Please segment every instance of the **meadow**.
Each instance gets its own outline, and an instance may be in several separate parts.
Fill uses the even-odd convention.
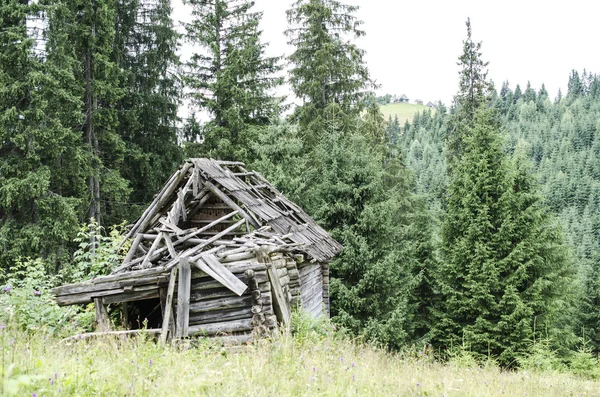
[[[294,396],[568,396],[600,396],[600,382],[563,372],[530,370],[504,371],[490,362],[478,365],[467,355],[460,355],[446,363],[437,362],[430,353],[416,349],[408,353],[392,354],[351,340],[337,332],[314,329],[289,335],[281,334],[254,344],[235,347],[224,347],[208,340],[187,341],[177,346],[161,347],[148,335],[128,339],[112,338],[65,341],[45,334],[31,335],[7,327],[1,330],[2,396]]]
[[[390,104],[381,105],[380,110],[383,116],[386,121],[391,117],[392,121],[396,115],[401,126],[405,126],[404,125],[406,121],[412,122],[414,116],[417,112],[421,112],[430,108],[424,105],[405,103],[388,103]]]

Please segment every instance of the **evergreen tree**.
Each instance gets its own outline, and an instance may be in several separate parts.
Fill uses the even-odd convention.
[[[448,168],[451,173],[455,162],[461,156],[464,149],[463,141],[470,125],[473,123],[476,113],[480,107],[489,105],[491,98],[491,84],[486,80],[487,76],[487,67],[488,63],[483,61],[481,57],[481,42],[473,43],[470,19],[467,19],[466,23],[467,31],[467,38],[463,42],[463,52],[459,59],[458,65],[460,66],[459,77],[459,90],[455,98],[455,104],[456,110],[451,121],[451,130],[448,136],[447,150],[448,162]]]
[[[94,218],[99,224],[109,224],[120,223],[123,219],[119,210],[121,203],[126,202],[130,192],[128,181],[124,179],[121,173],[125,151],[125,145],[117,130],[118,124],[117,103],[124,96],[123,81],[123,72],[112,58],[115,42],[116,0],[63,0],[71,11],[71,19],[64,25],[69,27],[68,34],[79,62],[75,71],[75,75],[83,92],[82,96],[84,119],[81,131],[87,151],[86,167],[88,192],[87,203],[88,211],[84,219]]]
[[[187,65],[185,83],[189,89],[192,102],[198,109],[208,111],[212,120],[203,126],[203,139],[202,150],[203,154],[217,158],[243,160],[248,157],[248,148],[252,139],[249,135],[252,131],[251,126],[265,125],[273,118],[279,114],[280,101],[272,97],[272,90],[282,83],[282,79],[276,75],[281,70],[279,57],[269,57],[265,55],[266,45],[261,40],[259,25],[262,13],[253,11],[254,2],[245,0],[188,0],[194,20],[186,26],[187,38],[190,43],[203,49],[203,53],[194,53]]]
[[[547,325],[550,329],[556,324],[547,324],[553,319],[556,300],[564,293],[568,280],[568,263],[560,232],[553,224],[544,207],[525,163],[518,158],[514,168],[507,162],[500,136],[500,126],[491,111],[481,108],[465,140],[465,152],[457,165],[455,174],[451,177],[447,200],[447,210],[443,225],[443,262],[436,276],[443,297],[437,312],[438,319],[432,336],[436,345],[446,348],[464,343],[471,351],[484,357],[491,353],[504,366],[514,365],[517,357],[526,353],[531,343]]]
[[[287,11],[288,27],[286,34],[294,51],[288,58],[291,65],[290,82],[293,92],[304,103],[295,111],[295,118],[305,127],[318,117],[322,117],[325,109],[330,104],[335,103],[346,113],[353,111],[360,111],[373,85],[363,58],[365,51],[359,48],[351,41],[366,34],[360,28],[362,21],[357,20],[354,14],[359,7],[342,4],[336,0],[296,0],[291,9]]]
[[[51,1],[31,2],[24,0],[13,0],[0,3],[0,247],[0,261],[2,267],[9,266],[20,256],[41,256],[56,267],[69,254],[65,246],[76,235],[80,200],[83,195],[81,136],[73,128],[81,122],[81,105],[78,88],[72,73],[75,61],[70,43],[64,32],[65,21],[71,13],[59,2]],[[39,35],[27,28],[33,24],[44,24],[43,33]],[[45,14],[45,24],[41,19]]]
[[[535,90],[531,87],[531,84],[528,80],[526,90],[524,91],[523,98],[525,102],[534,101],[536,100],[536,94]]]
[[[171,12],[170,0],[119,0],[117,4],[115,42],[112,58],[117,66],[123,70],[124,86],[125,92],[117,104],[119,124],[117,130],[126,147],[121,173],[129,182],[133,192],[128,200],[138,204],[136,208],[143,208],[151,199],[171,173],[180,163],[183,156],[177,141],[177,113],[182,87],[176,73],[179,61],[176,51],[178,36],[170,16]],[[121,211],[124,217],[131,219],[138,214],[125,206]]]

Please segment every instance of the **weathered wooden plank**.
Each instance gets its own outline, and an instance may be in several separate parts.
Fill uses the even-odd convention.
[[[298,268],[299,272],[300,279],[303,280],[310,276],[311,275],[316,273],[321,274],[321,268],[319,264],[312,264],[308,265],[305,265]]]
[[[103,298],[116,295],[121,295],[127,293],[124,289],[130,289],[130,292],[145,291],[157,289],[157,284],[152,285],[146,285],[131,287],[133,286],[128,286],[120,287],[109,290],[103,290],[79,293],[75,294],[63,295],[55,297],[56,303],[60,306],[79,304],[83,304],[92,302],[94,298]]]
[[[173,302],[173,298],[175,287],[175,283],[177,275],[178,268],[174,267],[171,272],[167,293],[165,305],[165,313],[163,317],[163,321],[161,334],[160,341],[162,344],[166,344],[169,328],[169,324],[171,317]]]
[[[190,304],[190,312],[193,313],[204,312],[216,310],[223,310],[236,308],[243,307],[252,307],[252,295],[246,295],[241,297],[229,297],[216,299],[212,300],[202,301]]]
[[[220,263],[215,256],[211,254],[207,254],[202,256],[202,258],[207,265],[216,273],[217,273],[222,280],[224,285],[239,296],[240,296],[246,291],[247,287],[244,283],[239,280],[233,273]]]
[[[160,223],[173,232],[177,234],[183,234],[186,232],[174,224],[170,222],[167,219],[161,218],[159,219],[159,223]],[[122,263],[126,263],[125,261]]]
[[[252,331],[252,318],[247,318],[249,319],[244,319],[222,322],[206,324],[191,326],[189,330],[190,335],[198,334],[203,335],[209,335],[228,334],[236,332]]]
[[[177,257],[177,253],[174,248],[170,235],[165,233],[164,236],[165,243],[168,250],[169,254],[171,257],[173,259]]]
[[[227,252],[223,253],[225,254],[224,256],[220,258],[221,263],[225,263],[242,261],[247,260],[254,259],[256,258],[256,254],[251,250],[246,251],[248,252],[244,252],[232,254],[227,254]]]
[[[119,246],[120,249],[125,241],[138,231],[144,231],[155,215],[166,203],[170,198],[171,194],[176,190],[180,182],[185,176],[192,165],[191,163],[186,162],[179,171],[173,174],[167,183],[155,198],[150,206],[146,210],[129,232]]]
[[[161,287],[159,290],[161,309],[161,313],[163,317],[163,321],[168,314],[169,318],[168,331],[173,336],[175,332],[175,324],[173,312],[171,309],[167,314],[166,308],[167,294],[168,287]]]
[[[84,333],[75,335],[62,339],[61,342],[65,342],[75,340],[81,340],[95,337],[110,336],[133,335],[142,334],[140,333],[149,334],[157,334],[161,332],[161,329],[138,329],[134,330],[124,330],[116,331],[94,332]]]
[[[291,324],[291,306],[287,298],[286,294],[284,294],[279,278],[273,268],[267,265],[267,273],[269,277],[271,283],[273,294],[273,307],[278,319],[282,322],[283,325],[287,327]]]
[[[110,275],[106,276],[101,276],[83,283],[76,283],[79,284],[85,284],[89,283],[96,284],[114,281],[130,279],[134,279],[140,277],[150,276],[163,273],[164,274],[168,274],[168,272],[163,266],[160,266],[149,269],[144,269],[140,270],[130,271],[126,273]]]
[[[252,318],[253,315],[252,308],[246,307],[237,309],[218,311],[203,312],[199,313],[195,313],[190,316],[190,327],[197,325],[218,322]]]
[[[173,242],[174,247],[184,243],[200,233],[213,227],[221,221],[230,218],[238,213],[234,211],[208,225]],[[204,241],[200,244],[194,247],[194,253],[205,246],[217,241],[227,233],[222,233]],[[124,263],[115,269],[112,273],[116,273],[134,265],[145,259],[139,258],[128,263]],[[167,246],[157,250],[149,260],[149,261],[153,261],[159,258],[168,250]],[[176,258],[168,263],[165,267],[168,271],[169,270],[178,263]],[[234,230],[243,224],[243,221],[239,221],[236,227],[232,227],[226,231],[228,232]]]
[[[165,234],[164,232],[160,232],[158,236],[154,241],[147,254],[143,260],[142,263],[141,267],[144,268],[149,267],[150,263],[150,259],[154,252],[157,248],[159,244],[162,240]]]
[[[164,275],[155,275],[157,276],[135,278],[102,283],[89,283],[89,282],[67,285],[57,288],[52,291],[55,296],[73,295],[83,293],[91,293],[99,291],[103,291],[121,289],[126,286],[157,285],[165,280]]]
[[[179,258],[179,273],[178,288],[177,305],[176,328],[176,338],[188,337],[190,296],[191,284],[191,270],[188,258]]]
[[[157,286],[155,286],[151,289],[147,290],[146,289],[140,290],[136,290],[128,292],[124,292],[120,294],[110,295],[103,297],[102,300],[103,304],[106,305],[116,303],[121,303],[157,298],[159,297],[159,290]]]
[[[191,257],[190,261],[194,262],[201,258],[199,254],[196,258],[191,256],[200,251],[207,246],[216,241],[228,233],[240,227],[244,222],[244,220],[240,220],[240,221],[207,240],[203,243],[196,246],[180,254],[179,257]],[[169,269],[177,264],[176,260],[171,260],[165,267]],[[224,247],[215,247],[221,249]],[[183,240],[178,240],[179,243]]]
[[[96,312],[96,329],[100,332],[104,332],[110,330],[110,325],[109,327],[110,322],[106,308],[102,302],[102,298],[95,298],[94,301]]]
[[[246,270],[251,269],[255,271],[266,271],[266,266],[263,264],[256,261],[249,261],[229,262],[225,262],[221,261],[222,264],[234,274],[242,273]]]

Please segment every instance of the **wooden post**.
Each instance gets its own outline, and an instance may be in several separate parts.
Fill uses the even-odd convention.
[[[94,302],[96,311],[96,316],[97,330],[100,332],[104,332],[110,330],[109,324],[109,320],[108,313],[105,307],[102,302],[102,298],[94,298]]]
[[[266,249],[260,249],[256,251],[258,262],[266,265],[268,277],[272,287],[273,308],[278,319],[288,330],[291,324],[291,306],[287,296],[283,291],[277,270],[272,262],[268,252]]]
[[[174,292],[175,283],[177,275],[178,268],[174,267],[171,272],[167,293],[165,304],[165,309],[163,317],[163,321],[160,340],[162,345],[166,343],[169,330],[170,321],[172,317],[172,304]],[[173,336],[173,334],[170,335]]]
[[[177,305],[176,328],[176,338],[188,337],[189,319],[190,293],[191,289],[191,270],[188,257],[179,258],[179,269],[178,292]]]
[[[122,318],[122,325],[125,330],[129,329],[129,306],[127,302],[123,302],[121,305]]]

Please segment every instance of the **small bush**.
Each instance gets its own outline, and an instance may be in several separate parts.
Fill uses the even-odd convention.
[[[76,307],[62,308],[57,305],[51,293],[51,289],[57,285],[59,280],[56,276],[49,275],[42,260],[20,259],[2,279],[2,289],[0,293],[0,307],[4,308],[0,312],[0,322],[6,325],[14,326],[30,333],[42,331],[55,335],[61,335],[67,332],[71,332],[89,328],[94,314]]]

